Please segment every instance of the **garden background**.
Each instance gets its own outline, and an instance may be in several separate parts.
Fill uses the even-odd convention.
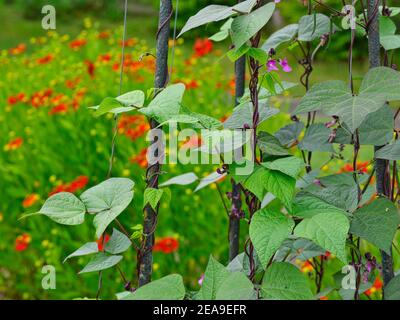
[[[94,274],[79,276],[75,275],[87,261],[85,257],[63,264],[65,256],[93,237],[93,228],[89,222],[81,226],[65,228],[41,217],[18,221],[23,213],[37,211],[49,195],[63,190],[80,194],[83,190],[102,181],[107,172],[113,125],[110,117],[94,118],[89,107],[97,104],[105,96],[116,96],[118,91],[123,12],[123,1],[111,0],[46,0],[0,0],[0,203],[0,299],[55,299],[92,298],[97,286],[98,276]],[[187,288],[198,290],[198,280],[204,271],[210,252],[223,264],[228,261],[227,219],[217,191],[229,192],[230,181],[222,181],[194,194],[195,185],[170,187],[174,201],[162,203],[156,236],[154,263],[154,279],[173,273],[183,274]],[[201,28],[177,41],[172,82],[184,82],[187,88],[184,103],[194,111],[201,111],[222,119],[231,113],[234,105],[233,92],[234,88],[233,63],[222,55],[225,43],[215,44],[206,40],[215,30],[211,28]],[[136,89],[145,90],[153,86],[154,60],[150,57],[138,60],[143,53],[154,52],[158,0],[129,0],[129,7],[123,92]],[[114,176],[129,177],[136,182],[134,203],[120,218],[124,226],[133,227],[142,222],[142,210],[145,167],[145,137],[148,127],[146,119],[139,116],[123,116],[119,122]],[[331,79],[346,80],[348,33],[338,33],[331,45],[318,56],[311,83]],[[295,22],[306,12],[302,0],[282,0],[275,15],[266,28],[269,33],[284,25]],[[232,4],[236,1],[212,1],[182,0],[180,4],[178,30],[182,27],[187,18],[209,3]],[[171,165],[164,168],[163,182],[173,175],[193,171],[200,177],[215,171],[216,167]],[[299,86],[272,101],[275,107],[287,111],[292,109],[305,91]],[[57,10],[57,31],[48,31],[41,29],[41,7],[46,4],[53,4]],[[123,286],[118,273],[108,270],[104,272],[103,298],[113,298],[117,288]],[[325,166],[328,156],[313,159],[325,174],[352,170],[351,164],[336,159]],[[48,264],[54,265],[57,271],[57,289],[44,291],[41,286],[42,267]],[[354,68],[356,77],[361,77],[367,69],[365,41],[356,44]],[[280,73],[283,80],[297,82],[302,72],[293,54],[286,56],[293,71]],[[277,115],[262,128],[272,134],[290,120],[287,112]],[[122,266],[124,273],[133,276],[136,270],[136,257],[133,251],[126,255]],[[360,168],[366,171],[371,170],[369,163],[363,160],[372,158],[372,147],[363,149],[360,159]],[[310,272],[309,265],[305,261],[298,266],[305,272]],[[333,282],[333,276],[326,275],[325,282]],[[399,267],[399,255],[395,252],[396,267]],[[338,1],[324,1],[333,5]]]

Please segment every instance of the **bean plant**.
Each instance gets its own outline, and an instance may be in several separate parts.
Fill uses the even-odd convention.
[[[136,90],[111,98],[106,98],[92,110],[96,118],[111,113],[117,118],[122,113],[140,113],[148,118],[152,129],[160,129],[173,122],[179,128],[208,129],[211,137],[220,137],[231,131],[247,133],[250,138],[251,151],[238,161],[225,161],[224,153],[214,145],[199,148],[199,154],[211,146],[220,158],[219,170],[199,181],[196,192],[225,177],[232,182],[232,192],[224,194],[219,190],[222,201],[232,200],[231,208],[225,206],[230,222],[229,238],[230,248],[229,264],[223,264],[210,255],[201,289],[195,293],[185,290],[182,275],[173,274],[152,282],[152,250],[160,203],[180,196],[169,193],[168,185],[192,183],[200,179],[192,172],[170,179],[161,185],[157,182],[162,171],[161,153],[152,154],[146,175],[147,187],[144,193],[144,221],[142,226],[136,226],[133,235],[118,221],[118,217],[132,202],[136,182],[127,178],[112,177],[84,192],[80,197],[64,192],[51,196],[36,215],[44,215],[61,225],[79,225],[91,217],[97,238],[103,239],[107,230],[114,230],[101,252],[96,242],[88,242],[65,259],[92,254],[92,259],[79,273],[100,272],[113,267],[123,276],[125,287],[116,291],[116,298],[125,300],[156,299],[242,300],[257,299],[312,300],[334,293],[343,299],[361,299],[379,274],[383,274],[385,299],[399,299],[400,276],[396,276],[392,256],[393,241],[400,222],[397,204],[400,192],[397,163],[400,158],[400,144],[394,123],[400,110],[394,111],[393,102],[400,100],[400,74],[392,61],[396,49],[400,48],[400,36],[392,19],[400,10],[388,6],[386,1],[372,0],[353,1],[344,7],[341,0],[333,8],[315,0],[305,1],[304,16],[296,23],[285,26],[271,34],[269,22],[276,9],[275,2],[258,0],[239,1],[235,6],[213,5],[205,7],[188,20],[178,36],[182,37],[193,29],[212,23],[220,27],[219,33],[210,35],[210,39],[226,47],[225,57],[236,64],[236,102],[231,116],[222,122],[211,115],[194,112],[196,101],[188,108],[182,101],[185,91],[185,84],[169,82],[171,74],[168,70],[168,44],[173,5],[170,0],[161,0],[159,29],[157,35],[157,63],[154,87],[145,92]],[[347,81],[333,79],[318,84],[311,80],[318,71],[315,61],[323,58],[324,53],[339,32],[349,34]],[[353,69],[353,47],[356,40],[368,43],[370,70],[361,77],[354,77]],[[278,62],[284,69],[288,53],[295,57],[304,70],[297,83],[283,81],[276,70]],[[305,93],[291,110],[280,110],[272,107],[271,100],[295,87],[302,87]],[[351,163],[352,171],[325,176],[313,159],[326,158],[326,164],[335,159],[344,159]],[[137,283],[123,275],[119,266],[126,250],[135,250],[137,254]],[[358,157],[361,149],[374,146],[373,170],[369,175],[358,167]],[[278,112],[289,112],[291,123],[272,133],[269,126]],[[294,263],[298,259],[309,260],[314,272],[312,285]],[[326,256],[335,260],[337,273],[326,275]],[[374,256],[365,249],[365,243],[377,248],[381,256]],[[323,286],[325,277],[335,277],[337,286]],[[249,162],[254,169],[244,174],[237,174]],[[249,226],[239,231],[240,220]],[[241,237],[246,239],[242,248],[238,245]],[[244,90],[245,71],[247,82]]]

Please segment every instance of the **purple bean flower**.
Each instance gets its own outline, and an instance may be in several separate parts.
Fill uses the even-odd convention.
[[[204,274],[202,274],[200,278],[198,279],[198,283],[201,287],[202,286],[204,279]]]
[[[276,60],[272,59],[270,59],[267,63],[267,68],[268,72],[274,71],[278,71],[280,69],[278,69],[276,64]]]
[[[288,73],[292,71],[292,69],[289,64],[287,58],[286,58],[279,60],[279,63],[281,66],[283,70],[283,71]]]

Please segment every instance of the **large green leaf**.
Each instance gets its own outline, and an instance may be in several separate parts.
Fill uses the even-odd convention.
[[[379,21],[380,42],[386,51],[396,49],[400,47],[400,35],[395,35],[396,31],[396,24],[392,21],[390,17],[382,16],[381,16],[379,20]]]
[[[204,279],[200,290],[197,296],[199,300],[215,300],[218,289],[229,274],[225,267],[213,258],[211,255],[204,275]]]
[[[313,242],[307,239],[299,238],[292,238],[284,241],[284,242],[274,257],[274,261],[294,261],[298,259],[302,261],[306,261],[312,258],[326,254],[326,250],[317,245]]]
[[[348,219],[344,214],[337,212],[332,212],[328,213],[324,212],[316,215],[310,218],[305,219],[295,228],[294,233],[296,236],[312,240],[313,241],[320,246],[338,257],[338,259],[345,263],[347,262],[345,246],[348,232],[350,227]]]
[[[333,80],[319,83],[313,86],[301,100],[295,111],[296,114],[309,112],[321,110],[327,114],[335,113],[338,107],[338,105],[344,101],[352,101],[352,96],[351,91],[346,83],[342,81]]]
[[[101,252],[98,252],[89,262],[79,273],[80,274],[101,271],[112,267],[116,265],[121,261],[123,257],[122,256],[114,255],[109,255],[105,253]]]
[[[195,192],[196,192],[208,186],[209,185],[217,182],[224,178],[227,174],[226,173],[222,174],[219,174],[218,172],[214,172],[201,179],[198,185],[194,191]]]
[[[369,114],[358,129],[359,139],[361,145],[384,145],[391,141],[393,137],[394,118],[392,110],[389,105],[385,104],[386,105],[379,110]],[[334,143],[347,144],[352,144],[352,135],[349,128],[343,123],[342,127],[338,128],[334,142]]]
[[[280,212],[267,209],[263,209],[257,212],[256,212],[251,221],[249,230],[250,238],[252,242],[263,267],[266,268],[270,260],[282,244],[292,231],[294,226],[294,221]]]
[[[124,108],[124,105],[119,101],[115,98],[108,97],[104,99],[98,107],[94,107],[92,108],[96,110],[94,114],[94,115],[98,117],[105,114],[109,112],[113,112],[122,108]]]
[[[289,263],[281,262],[275,262],[266,271],[261,286],[262,296],[264,299],[275,300],[312,300],[313,296],[306,279],[304,276],[296,267]]]
[[[396,49],[400,48],[400,35],[387,35],[381,37],[380,42],[381,44],[387,51]]]
[[[127,107],[129,107],[142,108],[144,104],[145,100],[145,96],[144,92],[139,90],[135,90],[124,94],[117,97],[116,100],[117,100],[121,103]]]
[[[252,174],[244,181],[244,187],[251,192],[261,201],[263,200],[265,193],[264,181],[266,173],[265,169],[261,167],[256,167]]]
[[[296,179],[297,179],[300,173],[304,167],[304,162],[300,159],[296,157],[293,156],[289,157],[282,158],[268,162],[265,162],[261,164],[264,167],[271,170],[276,170],[281,172]]]
[[[253,36],[265,26],[271,17],[275,9],[275,4],[271,2],[267,4],[247,15],[242,15],[234,19],[231,26],[233,43],[236,48],[240,48],[244,44]]]
[[[321,213],[326,213],[328,214],[334,212],[338,212],[342,214],[347,214],[343,210],[332,205],[314,196],[304,192],[301,192],[296,195],[293,206],[293,211],[290,213],[294,216],[302,218],[310,218]]]
[[[183,28],[178,36],[179,37],[186,32],[197,27],[213,22],[223,20],[231,16],[233,13],[228,6],[216,5],[211,5],[206,7],[201,10],[195,15],[189,18],[189,19]]]
[[[86,206],[88,213],[96,215],[93,222],[96,229],[96,234],[98,238],[100,237],[110,223],[116,218],[125,210],[132,200],[134,183],[132,180],[125,178],[112,178],[84,192],[81,196],[82,201]]]
[[[139,288],[134,292],[127,295],[122,296],[122,300],[183,300],[185,296],[185,288],[183,282],[182,276],[176,274],[172,274],[155,281],[149,283]]]
[[[170,118],[179,114],[183,97],[185,90],[185,85],[181,83],[171,85],[161,91],[150,103],[147,108],[141,108],[139,111],[144,114],[150,118],[154,118],[160,123],[167,122]]]
[[[113,254],[119,254],[124,252],[129,249],[131,245],[131,241],[127,236],[116,229],[113,229],[113,232],[111,237],[107,243],[105,244],[104,249],[107,252]]]
[[[95,242],[88,242],[72,253],[65,258],[63,262],[65,262],[69,259],[73,257],[77,257],[82,256],[93,254],[98,252],[98,244]]]
[[[357,185],[353,181],[353,185],[339,185],[327,185],[323,187],[313,184],[306,188],[305,191],[330,204],[334,206],[342,209],[348,211],[353,211],[357,207],[358,197]]]
[[[361,85],[359,96],[353,96],[344,82],[338,81],[330,81],[318,84],[309,91],[302,100],[297,108],[296,113],[315,111],[320,110],[329,115],[337,115],[348,127],[352,134],[363,122],[369,114],[381,109],[384,105],[386,101],[400,100],[400,90],[398,90],[398,84],[400,81],[400,73],[392,69],[385,67],[378,67],[370,70],[365,76]]]
[[[279,45],[292,40],[298,32],[298,28],[299,28],[298,24],[290,24],[275,32],[267,39],[267,41],[263,44],[262,49],[268,52],[272,49],[277,49]]]
[[[325,15],[317,13],[316,15],[307,15],[302,17],[299,22],[298,36],[298,40],[302,41],[306,41],[308,42],[318,38],[325,34],[329,34],[331,29],[331,23],[330,18]],[[339,29],[333,24],[333,32]]]
[[[60,224],[67,225],[78,225],[83,223],[85,218],[86,209],[84,203],[77,198],[74,194],[65,192],[55,194],[48,199],[46,201],[38,213],[33,214],[31,215],[35,215],[40,214],[45,215],[54,221]]]
[[[148,203],[155,211],[162,197],[164,192],[162,189],[148,188],[147,188],[144,193],[144,198],[143,207],[145,207]]]
[[[165,187],[171,185],[188,185],[193,183],[199,179],[195,173],[191,172],[189,173],[183,174],[172,178],[165,182],[159,185],[159,187]]]
[[[291,209],[293,196],[294,197],[296,180],[293,178],[279,171],[273,170],[266,170],[264,176],[264,181],[263,181],[266,191],[270,192],[279,199],[280,199],[287,208]]]
[[[242,13],[250,13],[250,12],[256,3],[256,0],[246,0],[236,5],[231,7],[219,5],[212,5],[208,6],[201,10],[194,16],[190,17],[178,36],[179,37],[186,32],[197,27],[213,22],[223,20],[239,12]]]
[[[309,151],[333,152],[334,150],[332,145],[329,141],[329,137],[331,133],[331,130],[321,123],[317,123],[309,126],[305,133],[303,140],[298,145],[299,149]]]
[[[224,129],[243,129],[245,125],[252,127],[253,125],[253,108],[251,102],[244,102],[239,105],[233,110],[233,114],[223,123]],[[279,110],[274,108],[270,108],[267,103],[261,103],[259,110],[259,120],[258,125],[262,123],[269,118],[279,113]]]
[[[254,287],[251,281],[247,277],[244,273],[240,272],[232,272],[227,276],[218,288],[216,296],[216,300],[251,300],[255,298],[255,292]]]
[[[291,146],[298,142],[298,139],[301,133],[304,128],[304,123],[303,123],[299,121],[288,125],[282,128],[274,134],[281,144],[285,146]]]
[[[400,160],[400,140],[396,140],[396,141],[378,150],[375,155],[375,158],[380,159],[384,159],[393,161]]]
[[[266,132],[262,131],[258,134],[257,141],[257,143],[260,149],[263,153],[267,155],[280,156],[285,156],[290,154],[287,149],[283,147],[278,139],[274,136]]]
[[[385,286],[384,291],[384,299],[387,300],[400,300],[400,275],[398,275],[395,277]]]
[[[380,198],[364,206],[354,212],[354,218],[351,223],[351,227],[350,232],[368,241],[382,250],[391,255],[391,250],[392,242],[400,222],[400,216],[396,207],[390,200],[384,198]]]

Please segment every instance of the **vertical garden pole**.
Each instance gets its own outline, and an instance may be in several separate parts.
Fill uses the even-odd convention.
[[[156,68],[155,79],[155,91],[157,95],[158,90],[165,87],[168,81],[168,56],[169,44],[170,22],[172,14],[172,0],[160,0],[159,21],[157,36]],[[151,282],[153,256],[152,255],[152,249],[154,242],[154,233],[157,221],[158,210],[154,210],[149,204],[144,209],[144,220],[142,246],[138,256],[139,272],[139,287]],[[146,175],[147,183],[147,188],[158,188],[158,180],[160,169],[160,165],[158,162],[154,164],[149,164]],[[154,119],[150,119],[150,125],[151,129],[157,128],[158,124]],[[156,139],[150,142],[155,143]]]
[[[368,36],[369,58],[370,68],[372,68],[380,66],[380,47],[379,24],[379,0],[368,0],[368,19],[369,23],[368,28]],[[390,197],[389,191],[390,189],[390,177],[387,176],[388,161],[381,159],[375,159],[376,175],[376,186],[378,194]],[[382,269],[384,282],[385,286],[394,276],[392,257],[380,249],[382,260]],[[381,148],[383,146],[375,146],[375,152]]]
[[[229,219],[229,261],[231,261],[238,255],[239,251],[239,238],[240,230],[241,208],[242,207],[241,194],[240,186],[232,179],[231,181],[232,185],[232,200],[231,213]],[[245,84],[246,58],[243,56],[235,62],[235,106],[239,105],[238,104],[238,99],[244,96]],[[238,0],[239,4],[243,0]]]

